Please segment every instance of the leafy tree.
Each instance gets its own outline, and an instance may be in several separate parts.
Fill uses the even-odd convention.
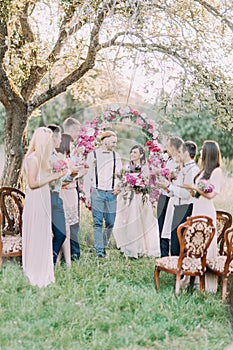
[[[170,65],[169,79],[172,78],[172,66],[176,71],[179,67],[179,77],[175,77],[177,84],[174,95],[167,96],[166,92],[162,95],[164,107],[168,112],[189,90],[190,94],[190,105],[194,106],[205,100],[216,113],[217,121],[227,129],[232,130],[232,89],[231,78],[232,65],[225,59],[232,54],[229,44],[232,39],[232,0],[212,0],[211,4],[200,0],[124,0],[45,0],[2,0],[0,10],[0,101],[4,106],[6,114],[4,132],[6,159],[3,175],[3,184],[16,185],[25,147],[28,122],[33,114],[42,106],[55,97],[64,92],[75,83],[80,83],[106,56],[111,58],[111,70],[132,60],[135,65],[144,64],[149,73],[153,74],[155,59],[161,66]],[[220,60],[220,56],[225,58]]]
[[[197,143],[199,151],[204,141],[208,139],[217,141],[219,143],[221,151],[223,157],[233,159],[233,151],[231,143],[232,139],[232,133],[216,128],[213,116],[209,115],[207,110],[205,110],[198,114],[199,113],[194,112],[189,114],[186,114],[179,118],[170,116],[169,121],[165,122],[163,127],[166,131],[167,135],[176,135],[180,137],[185,140],[191,140]]]

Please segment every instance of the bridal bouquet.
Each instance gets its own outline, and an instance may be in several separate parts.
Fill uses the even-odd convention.
[[[121,190],[122,188],[124,192],[123,196],[126,200],[128,198],[128,194],[130,191],[130,196],[129,198],[130,202],[133,198],[135,192],[137,194],[142,193],[142,195],[143,203],[146,199],[146,197],[150,190],[149,181],[150,180],[144,177],[143,177],[141,173],[137,172],[132,173],[123,171],[122,172],[119,177],[120,179],[120,184]]]
[[[208,180],[203,179],[199,181],[198,180],[197,187],[197,188],[205,193],[209,193],[213,192],[214,188],[214,185],[210,184]],[[195,195],[196,198],[199,198],[200,197],[200,193],[196,192]]]

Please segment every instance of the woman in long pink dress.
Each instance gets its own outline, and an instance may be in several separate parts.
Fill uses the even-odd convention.
[[[129,187],[120,192],[117,198],[117,209],[115,222],[113,230],[113,234],[116,241],[117,247],[121,250],[125,257],[137,258],[141,256],[157,257],[160,256],[159,236],[158,227],[158,223],[153,213],[153,209],[148,194],[143,198],[143,194],[133,190]],[[130,160],[129,171],[131,174],[140,175],[144,179],[149,179],[149,170],[145,158],[145,151],[141,146],[135,145],[130,152]]]
[[[199,197],[195,199],[192,215],[205,215],[212,218],[215,228],[216,226],[216,211],[213,200],[216,196],[220,193],[223,180],[223,175],[221,167],[222,164],[220,148],[217,142],[210,140],[206,140],[203,144],[201,154],[201,169],[194,179],[195,183],[195,188],[188,187],[192,190],[196,191],[199,195]],[[217,292],[217,277],[211,273],[207,273],[205,281],[205,290],[211,292]],[[207,253],[207,259],[217,256],[217,232],[212,241]],[[206,188],[204,190],[200,189],[200,182],[204,183]],[[209,189],[208,191],[207,186]]]
[[[45,127],[39,127],[34,133],[24,160],[23,169],[27,185],[23,214],[22,239],[22,258],[23,270],[31,285],[41,287],[45,287],[55,281],[54,276],[54,272],[52,248],[51,206],[49,184],[49,182],[64,176],[64,171],[56,173],[50,173],[49,160],[52,150],[52,131]]]

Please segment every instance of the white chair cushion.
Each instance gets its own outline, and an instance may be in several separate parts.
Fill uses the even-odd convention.
[[[183,272],[188,271],[193,272],[191,273],[201,272],[201,259],[199,258],[194,258],[186,257],[183,259],[182,270]],[[167,269],[176,270],[178,271],[177,266],[179,257],[177,256],[170,256],[166,257],[158,258],[156,261],[156,266],[161,267],[163,267]]]
[[[207,259],[207,266],[211,268],[211,269],[216,271],[222,273],[224,272],[224,268],[227,257],[222,255],[211,259]],[[233,273],[233,262],[232,260],[229,266],[229,273]]]
[[[16,253],[22,250],[22,237],[19,235],[12,236],[8,235],[4,237],[2,237],[3,247],[3,254]]]

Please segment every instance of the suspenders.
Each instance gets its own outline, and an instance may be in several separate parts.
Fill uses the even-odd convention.
[[[113,168],[112,185],[112,189],[114,189],[115,181],[115,176],[116,160],[115,151],[113,151]],[[94,149],[93,153],[95,161],[95,171],[96,185],[96,189],[98,189],[98,179],[97,162],[96,152]]]

